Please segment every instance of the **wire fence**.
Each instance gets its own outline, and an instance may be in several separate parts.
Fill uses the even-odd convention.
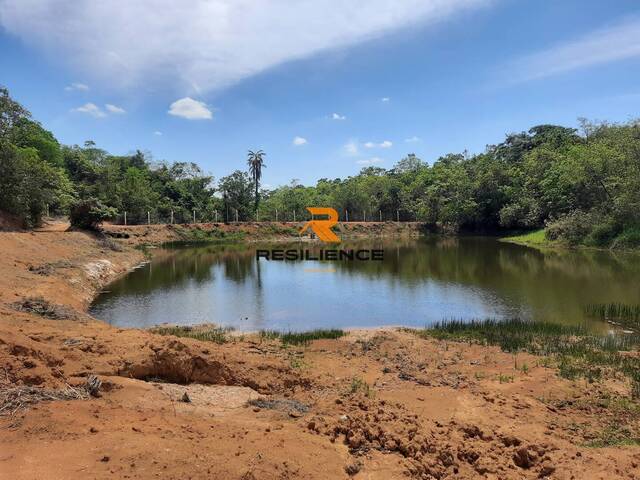
[[[306,210],[286,210],[260,211],[257,215],[240,209],[230,208],[224,211],[217,211],[201,212],[194,210],[188,213],[184,211],[174,211],[163,213],[152,211],[131,213],[125,211],[113,219],[112,223],[118,225],[146,225],[216,223],[280,222],[305,222],[313,219],[311,214]],[[339,213],[339,222],[345,223],[356,222],[417,222],[418,218],[414,212],[403,210],[388,211],[380,210],[372,212],[364,210],[360,211],[346,209]]]

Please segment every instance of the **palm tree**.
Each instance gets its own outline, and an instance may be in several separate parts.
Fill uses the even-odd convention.
[[[264,163],[263,157],[267,154],[261,150],[256,151],[256,152],[249,150],[247,162],[249,167],[250,174],[254,182],[255,188],[255,211],[257,215],[259,203],[259,183],[261,179],[262,172],[262,168],[267,166]]]

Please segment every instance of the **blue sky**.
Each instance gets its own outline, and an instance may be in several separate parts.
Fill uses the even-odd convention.
[[[448,152],[481,152],[487,143],[499,143],[507,132],[521,131],[541,122],[576,126],[578,117],[621,122],[640,116],[640,5],[634,0],[599,1],[595,0],[374,0],[364,1],[313,0],[154,0],[96,2],[89,0],[0,0],[0,82],[65,144],[81,144],[89,138],[111,153],[124,154],[136,149],[149,150],[157,160],[194,161],[217,178],[245,165],[246,150],[261,148],[267,152],[263,183],[274,186],[298,179],[303,183],[355,174],[366,164],[389,168],[410,151],[430,162]]]

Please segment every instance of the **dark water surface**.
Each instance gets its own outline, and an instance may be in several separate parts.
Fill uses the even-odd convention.
[[[463,237],[373,241],[341,244],[341,248],[384,248],[384,261],[256,261],[256,249],[266,246],[249,245],[205,246],[159,250],[151,262],[111,285],[96,300],[91,309],[93,315],[114,325],[125,327],[146,327],[162,323],[185,324],[214,323],[244,330],[274,329],[283,330],[304,330],[334,327],[369,327],[387,325],[425,326],[443,319],[504,318],[511,317],[572,323],[583,322],[584,304],[605,302],[640,303],[640,256],[630,254],[615,254],[599,251],[540,251],[487,238],[467,238]],[[292,244],[293,248],[320,248],[304,244]]]

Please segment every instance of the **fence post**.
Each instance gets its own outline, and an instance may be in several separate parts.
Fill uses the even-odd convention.
[[[380,218],[380,222],[384,221],[382,219],[382,212],[380,209],[379,214]]]
[[[363,210],[363,222],[366,222],[366,210]]]
[[[397,210],[397,222],[399,223],[400,222],[399,217],[399,210]]]
[[[127,213],[125,210],[124,215],[124,224],[126,227],[127,223]]]
[[[193,222],[195,225],[196,221],[196,212],[194,208],[193,213]]]
[[[278,219],[278,211],[279,210],[275,209],[275,220],[277,223]]]
[[[150,225],[150,213],[148,210],[147,215],[148,225]]]
[[[50,217],[50,214],[49,205],[47,202],[46,207],[46,216],[49,217]]]
[[[346,208],[345,211],[345,222],[349,222],[348,210]]]
[[[237,223],[239,222],[238,217],[238,210],[236,207],[236,223]]]
[[[293,220],[295,224],[296,221],[296,213],[294,208],[293,213]]]
[[[171,210],[170,223],[173,224],[174,224],[174,212],[175,211]]]

